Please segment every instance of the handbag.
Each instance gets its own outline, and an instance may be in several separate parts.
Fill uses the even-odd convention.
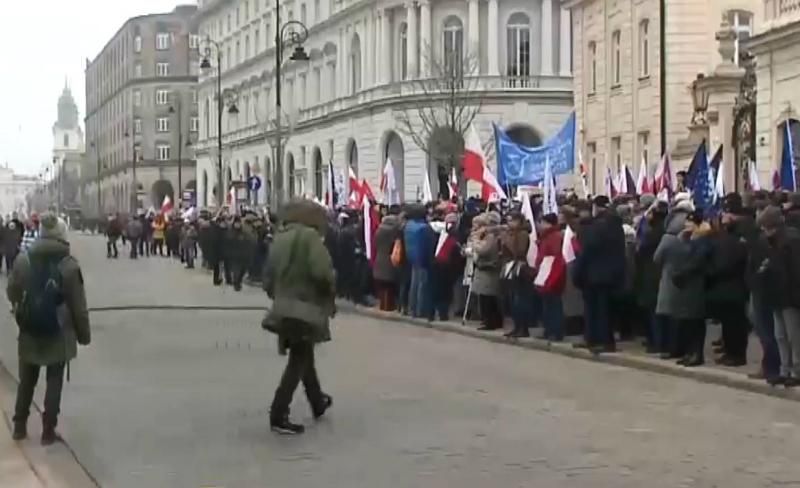
[[[504,280],[513,280],[519,277],[521,269],[521,261],[509,261],[502,267],[501,274],[501,278]]]
[[[402,239],[398,238],[394,242],[390,258],[393,266],[398,268],[402,266],[403,262],[403,244]]]

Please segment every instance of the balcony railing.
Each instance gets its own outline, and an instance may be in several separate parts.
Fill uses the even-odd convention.
[[[788,16],[792,16],[800,14],[800,0],[778,0],[778,17]]]
[[[437,94],[430,86],[437,86],[438,82],[432,80],[430,84],[425,80],[409,80],[371,87],[354,94],[311,105],[301,109],[291,118],[294,125],[303,125],[334,114],[341,111],[353,110],[368,104],[389,104],[410,97],[429,97]],[[480,98],[520,94],[524,93],[534,97],[536,93],[551,92],[569,93],[572,89],[572,78],[556,76],[481,76],[472,78],[464,78],[463,89],[459,88],[459,98],[471,93]],[[223,145],[266,135],[264,128],[256,124],[250,125],[227,131],[223,135]],[[203,152],[216,144],[216,135],[198,142],[196,149]],[[442,83],[440,87],[442,96],[446,96],[446,85]],[[291,112],[286,101],[283,108]]]

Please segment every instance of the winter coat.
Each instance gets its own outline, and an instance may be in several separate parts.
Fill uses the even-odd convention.
[[[376,233],[375,239],[376,245],[376,252],[375,261],[373,267],[373,278],[378,281],[394,283],[398,277],[398,270],[391,261],[391,256],[394,248],[395,242],[400,236],[400,222],[398,217],[394,215],[387,215],[383,219]]]
[[[15,223],[11,221],[4,226],[0,231],[0,240],[2,243],[2,248],[0,251],[5,256],[13,256],[18,252],[21,241],[21,234],[19,233]]]
[[[419,267],[427,269],[431,266],[434,250],[431,245],[432,239],[432,230],[430,226],[426,221],[420,219],[407,222],[404,231],[405,257],[412,267]]]
[[[582,227],[579,233],[579,239],[581,250],[576,260],[575,283],[579,288],[595,287],[616,288],[622,284],[626,268],[626,242],[620,217],[610,212],[604,212]]]
[[[706,299],[711,304],[729,304],[737,306],[743,305],[748,299],[748,292],[745,279],[748,259],[747,248],[744,237],[737,233],[737,227],[734,222],[726,229],[722,229],[711,237],[712,250],[706,269]]]
[[[120,238],[122,234],[122,224],[117,217],[112,217],[108,222],[106,228],[106,233],[107,237],[111,240],[116,240]]]
[[[768,239],[768,255],[759,268],[759,277],[763,285],[766,297],[773,306],[778,309],[789,308],[800,308],[800,232],[792,227],[787,227]]]
[[[470,239],[472,251],[474,255],[474,271],[472,285],[472,293],[478,295],[497,296],[500,292],[500,274],[501,270],[500,247],[501,226],[485,226],[478,229]]]
[[[661,266],[654,261],[654,254],[660,243],[665,231],[664,217],[654,216],[650,220],[646,220],[639,224],[643,226],[641,239],[635,253],[635,271],[634,288],[639,306],[644,310],[651,311],[655,309],[658,298],[659,285],[661,278]]]
[[[141,222],[137,219],[131,219],[127,226],[126,232],[128,239],[134,240],[138,240],[142,235],[143,231]]]
[[[237,225],[231,225],[225,233],[223,250],[226,260],[235,261],[241,263],[249,263],[251,258],[255,242],[253,238],[246,231],[242,223],[239,223],[237,229]]]
[[[662,267],[662,272],[656,308],[656,313],[669,316],[675,319],[692,319],[705,318],[705,271],[700,265],[704,264],[702,255],[704,251],[700,241],[695,243],[691,240],[683,240],[679,235],[683,230],[688,213],[681,211],[673,214],[667,219],[666,231],[654,255],[654,262]],[[675,282],[675,277],[679,274],[685,275],[683,283],[679,287]],[[697,239],[704,238],[701,232]]]
[[[501,248],[502,256],[504,261],[517,261],[526,262],[528,249],[530,240],[530,224],[525,225],[515,229],[510,228],[502,234],[501,243]]]
[[[152,236],[154,240],[163,240],[165,237],[165,229],[166,227],[164,221],[158,222],[154,221],[152,224],[152,232],[153,230]]]
[[[48,256],[63,256],[58,267],[63,280],[62,285],[66,303],[58,308],[59,321],[63,331],[61,336],[50,338],[34,337],[20,331],[18,339],[18,355],[22,362],[43,366],[66,362],[77,356],[77,343],[87,345],[91,342],[90,325],[82,273],[77,260],[70,255],[69,245],[66,241],[45,237],[34,242],[27,253],[20,254],[15,261],[7,286],[7,295],[10,302],[15,305],[19,304],[27,288],[31,270],[30,260]]]
[[[264,273],[263,288],[273,301],[271,310],[264,322],[264,327],[278,335],[281,346],[303,341],[318,343],[330,340],[329,318],[335,314],[335,276],[331,259],[322,239],[326,232],[327,223],[324,210],[313,201],[291,201],[283,207],[283,228],[275,234]]]

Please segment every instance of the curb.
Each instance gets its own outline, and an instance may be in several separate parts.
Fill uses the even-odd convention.
[[[557,354],[568,357],[636,369],[676,377],[690,379],[704,383],[718,385],[749,392],[800,402],[800,391],[771,386],[760,380],[751,380],[742,374],[708,367],[685,368],[663,360],[642,356],[638,356],[622,353],[605,353],[597,356],[584,349],[574,349],[570,343],[552,343],[541,339],[527,338],[510,340],[500,335],[451,322],[428,322],[427,320],[402,316],[392,312],[385,312],[356,305],[337,299],[337,306],[339,310],[382,320],[449,332],[490,342]]]

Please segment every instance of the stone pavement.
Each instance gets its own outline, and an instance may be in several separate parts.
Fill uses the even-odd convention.
[[[329,416],[315,424],[300,390],[295,397],[294,417],[310,426],[305,436],[290,438],[273,435],[267,429],[269,401],[286,359],[277,355],[274,338],[259,329],[260,310],[193,311],[137,310],[93,313],[93,345],[80,351],[65,389],[61,430],[80,462],[103,487],[299,487],[396,488],[575,487],[582,488],[701,487],[752,488],[800,484],[800,468],[794,456],[800,448],[800,423],[795,402],[600,362],[578,361],[564,356],[516,348],[421,327],[399,327],[387,320],[342,312],[333,323],[334,342],[317,348],[321,380],[336,402]],[[158,303],[166,305],[235,305],[256,309],[266,303],[262,291],[250,287],[240,293],[213,287],[207,274],[186,272],[176,263],[163,259],[106,261],[102,239],[72,236],[74,249],[83,264],[92,306]],[[16,366],[13,324],[0,323],[0,360],[14,373]]]

